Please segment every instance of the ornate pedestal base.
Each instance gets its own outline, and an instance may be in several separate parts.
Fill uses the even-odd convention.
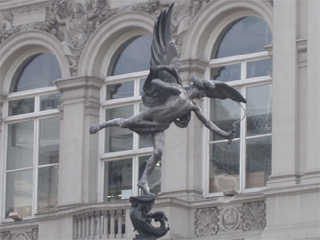
[[[130,217],[134,228],[138,233],[134,239],[135,240],[154,240],[163,236],[168,232],[170,228],[169,226],[168,219],[163,211],[159,211],[152,213],[148,213],[151,211],[155,198],[153,195],[143,195],[145,196],[131,197],[130,200],[132,206],[130,214]],[[159,222],[160,226],[155,228],[151,223],[152,221]]]

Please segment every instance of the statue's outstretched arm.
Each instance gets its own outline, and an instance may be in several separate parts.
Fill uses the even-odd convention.
[[[231,132],[226,132],[221,129],[211,121],[206,118],[203,114],[200,108],[196,105],[194,111],[197,117],[209,130],[214,132],[218,134],[224,138],[230,140],[231,140],[234,138],[235,134],[235,130],[229,131]]]
[[[174,95],[178,95],[182,92],[179,89],[177,84],[173,84],[165,82],[159,79],[155,79],[153,80],[152,80],[151,84],[155,86],[156,88],[160,89],[164,89],[168,91],[172,94]]]

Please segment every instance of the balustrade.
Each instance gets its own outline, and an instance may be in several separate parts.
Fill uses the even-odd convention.
[[[126,210],[121,209],[119,210],[99,210],[86,213],[79,214],[74,216],[74,239],[78,240],[93,239],[124,239],[126,230]]]

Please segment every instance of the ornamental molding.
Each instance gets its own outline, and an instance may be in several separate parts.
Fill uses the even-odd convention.
[[[32,228],[34,229],[31,229],[23,231],[10,231],[0,232],[0,239],[3,240],[38,240],[38,229],[36,228]]]
[[[135,11],[147,13],[156,17],[158,16],[163,8],[168,7],[168,2],[161,0],[149,0],[145,2],[111,9],[109,0],[54,0],[48,2],[0,12],[0,44],[16,33],[31,30],[38,30],[46,32],[54,36],[60,42],[64,53],[68,57],[70,71],[74,77],[77,73],[79,60],[82,52],[91,34],[105,21],[115,15],[126,12],[131,12]],[[205,5],[209,1],[205,0],[177,0],[172,22],[174,36],[176,40],[179,50],[182,45],[182,41],[193,19],[196,15]]]
[[[196,237],[202,237],[222,234],[226,232],[246,232],[254,230],[262,231],[266,225],[266,209],[264,201],[257,201],[229,206],[223,206],[200,208],[195,211],[194,224],[194,233]]]

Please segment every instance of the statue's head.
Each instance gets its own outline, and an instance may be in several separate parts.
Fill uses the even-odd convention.
[[[76,2],[72,2],[70,8],[72,14],[83,14],[84,12],[84,10],[81,4],[81,3]]]

